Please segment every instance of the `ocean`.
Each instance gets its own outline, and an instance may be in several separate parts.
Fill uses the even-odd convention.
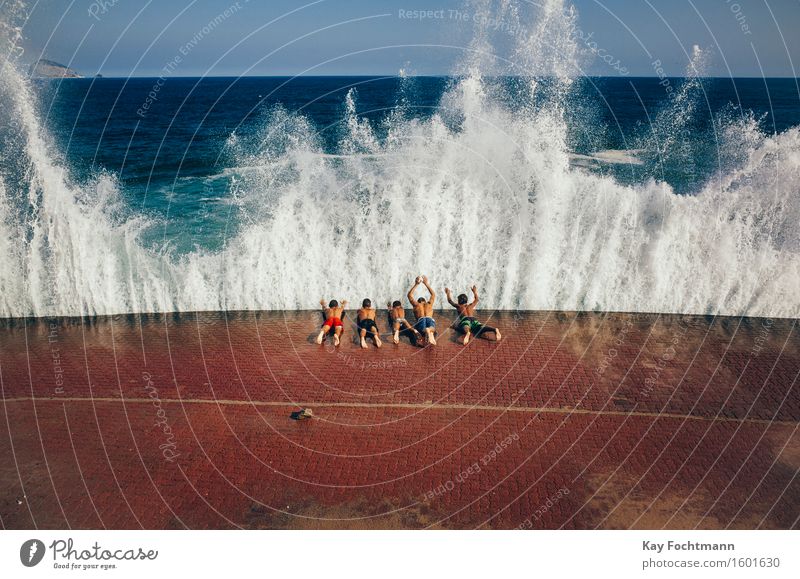
[[[315,308],[320,298],[385,301],[402,297],[416,274],[427,274],[436,286],[463,290],[477,283],[484,308],[657,312],[796,317],[800,311],[800,96],[796,79],[715,79],[689,74],[682,78],[620,78],[492,76],[474,71],[446,77],[171,78],[31,80],[13,66],[4,66],[0,91],[5,103],[0,143],[0,316],[96,315],[129,312]]]
[[[458,79],[446,77],[401,78],[397,77],[250,77],[241,78],[194,78],[70,79],[37,82],[38,109],[74,180],[88,184],[102,172],[118,180],[125,205],[151,219],[154,227],[144,236],[153,248],[174,247],[182,255],[196,248],[218,250],[239,226],[241,216],[229,208],[237,203],[236,179],[260,167],[241,167],[241,156],[256,155],[272,146],[262,131],[276,117],[288,113],[306,120],[322,155],[348,154],[341,148],[353,117],[367,123],[378,138],[385,140],[399,118],[427,122],[444,111],[440,106],[443,96],[458,83]],[[654,179],[665,181],[678,195],[698,193],[730,159],[718,131],[740,120],[755,120],[761,134],[778,134],[800,125],[800,96],[796,79],[704,79],[692,87],[697,110],[682,127],[671,127],[670,92],[686,85],[687,78],[605,78],[580,78],[564,110],[567,149],[577,154],[571,163],[631,185]],[[598,161],[590,156],[597,151],[621,151],[639,149],[635,164]],[[492,79],[512,111],[516,78]],[[676,150],[666,149],[650,132],[684,133]],[[660,113],[667,117],[668,127],[652,125]],[[459,119],[454,119],[450,128],[458,132]],[[348,111],[348,94],[352,100],[352,116]]]

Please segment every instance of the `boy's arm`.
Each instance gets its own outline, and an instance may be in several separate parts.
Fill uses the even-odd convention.
[[[457,303],[453,301],[451,291],[449,288],[445,288],[446,297],[449,304],[454,307],[458,307]]]
[[[431,286],[430,286],[428,281],[427,276],[423,276],[423,282],[430,294],[430,297],[429,302],[433,305],[435,301],[436,295],[434,291]]]
[[[414,303],[414,299],[413,295],[419,284],[419,279],[418,277],[416,281],[415,279],[415,283],[412,287],[408,292],[407,296],[409,301],[412,305],[413,307]]]
[[[473,285],[471,289],[472,289],[473,294],[474,298],[471,304],[471,306],[473,306],[477,304],[479,300],[477,289],[477,286]]]
[[[320,305],[324,312],[325,308],[325,303],[324,298],[319,301]]]

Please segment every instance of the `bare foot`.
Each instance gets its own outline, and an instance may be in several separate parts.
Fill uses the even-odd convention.
[[[340,345],[340,339],[338,335],[334,335],[333,339],[334,343],[334,346],[337,347]]]
[[[432,332],[431,331],[428,335],[428,340],[430,344],[434,346],[437,345],[437,344],[434,333]]]
[[[365,349],[368,347],[366,341],[364,337],[362,337],[361,339],[360,337],[360,342],[361,348]]]
[[[496,341],[500,341],[502,338],[501,334],[499,330],[496,330],[495,333],[495,337]]]
[[[376,335],[375,338],[375,344],[377,348],[381,348],[382,344],[382,342],[380,338]]]
[[[317,344],[320,345],[323,343],[324,335],[324,331],[321,331],[318,335],[315,341],[316,341]]]
[[[467,332],[464,337],[463,341],[463,345],[465,345],[466,346],[469,342],[471,338],[471,333],[469,332]]]
[[[394,344],[398,344],[399,342],[399,332],[394,332],[393,337],[393,342]]]

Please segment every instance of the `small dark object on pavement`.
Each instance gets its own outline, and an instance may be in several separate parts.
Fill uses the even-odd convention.
[[[294,420],[301,420],[308,419],[313,417],[313,412],[310,408],[306,408],[298,411],[292,412],[290,418]]]

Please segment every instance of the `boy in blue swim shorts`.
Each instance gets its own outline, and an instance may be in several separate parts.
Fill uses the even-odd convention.
[[[436,346],[435,331],[435,322],[433,318],[433,311],[436,295],[434,291],[431,287],[426,276],[418,276],[415,280],[415,284],[409,291],[407,295],[412,307],[417,320],[413,328],[424,336],[429,344]],[[428,291],[430,296],[428,300],[423,297],[418,298],[415,302],[414,293],[420,284],[424,285]]]

